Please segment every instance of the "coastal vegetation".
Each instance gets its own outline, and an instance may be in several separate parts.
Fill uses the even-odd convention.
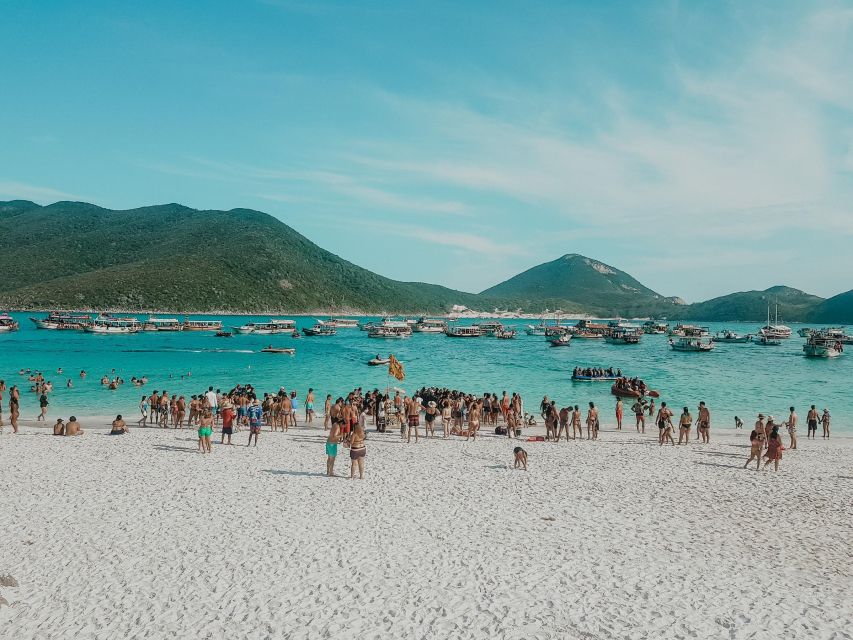
[[[739,292],[688,305],[679,298],[665,296],[650,289],[625,272],[591,258],[572,253],[533,267],[476,295],[422,282],[400,282],[366,270],[323,249],[272,215],[248,209],[198,210],[174,203],[128,210],[111,210],[81,202],[59,202],[46,206],[18,200],[0,203],[0,307],[15,309],[165,310],[179,312],[307,313],[311,312],[440,314],[460,305],[483,313],[501,309],[531,313],[560,310],[565,314],[716,320],[764,320],[768,306],[779,305],[779,317],[786,321],[853,322],[853,290],[826,300],[796,289],[778,286],[761,291]]]

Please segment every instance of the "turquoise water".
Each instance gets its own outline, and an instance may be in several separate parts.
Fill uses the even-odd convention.
[[[417,334],[406,340],[374,340],[358,329],[340,329],[335,337],[306,337],[237,335],[221,339],[208,332],[145,333],[123,336],[37,330],[25,314],[15,313],[22,330],[0,336],[0,377],[22,388],[22,418],[32,419],[38,411],[36,399],[19,369],[41,370],[55,385],[48,416],[100,416],[120,413],[135,417],[142,391],[129,383],[130,377],[146,375],[150,381],[143,389],[148,394],[154,389],[189,395],[206,390],[208,385],[224,389],[246,381],[262,391],[297,390],[302,399],[310,386],[315,389],[319,405],[327,392],[337,396],[357,387],[382,389],[389,384],[386,368],[365,365],[372,356],[393,352],[404,364],[407,376],[403,383],[389,382],[410,392],[423,385],[445,386],[474,392],[522,392],[527,410],[535,410],[545,393],[562,404],[594,402],[605,409],[606,424],[611,421],[614,401],[607,383],[574,383],[569,379],[574,366],[612,366],[645,379],[671,406],[695,408],[699,400],[707,401],[718,426],[732,426],[736,414],[749,425],[759,410],[783,419],[793,403],[803,420],[809,403],[831,409],[834,429],[853,431],[853,410],[848,399],[853,350],[837,359],[813,359],[802,356],[803,339],[795,335],[778,347],[721,344],[710,354],[672,352],[665,336],[644,336],[639,346],[611,345],[598,341],[574,340],[569,348],[553,348],[541,337],[526,336],[521,331],[528,321],[504,321],[521,333],[515,340],[448,338],[441,334]],[[709,326],[712,332],[726,327],[742,333],[755,332],[762,323],[697,323]],[[100,385],[100,377],[114,369],[127,383],[113,392]],[[297,348],[296,356],[258,353],[267,344]],[[221,317],[226,328],[265,317]],[[314,324],[314,317],[294,317],[299,328]],[[77,376],[82,368],[90,375],[83,381]],[[69,377],[75,387],[64,387]]]

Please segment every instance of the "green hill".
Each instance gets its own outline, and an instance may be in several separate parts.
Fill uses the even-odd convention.
[[[775,286],[762,291],[750,291],[733,293],[706,301],[692,304],[677,310],[670,314],[671,319],[698,319],[710,321],[766,321],[768,305],[771,305],[771,314],[775,314],[775,306],[778,302],[779,321],[802,321],[809,318],[815,308],[824,299],[793,288],[781,286]]]
[[[535,311],[546,309],[561,309],[565,312],[583,312],[613,316],[636,316],[652,314],[665,314],[679,306],[673,299],[667,298],[646,287],[628,274],[601,262],[576,254],[567,254],[555,260],[534,267],[482,292],[480,295],[507,300],[508,305]]]
[[[446,312],[454,303],[473,307],[483,301],[476,296],[430,284],[398,282],[367,271],[324,250],[272,216],[253,210],[201,211],[174,204],[119,211],[105,209],[86,203],[60,202],[44,207],[25,201],[0,202],[0,306],[19,309],[34,308],[113,309],[191,311],[304,312],[334,310],[377,312]]]
[[[810,320],[815,322],[824,323],[828,323],[849,324],[853,323],[853,289],[827,299],[820,303],[813,310]]]

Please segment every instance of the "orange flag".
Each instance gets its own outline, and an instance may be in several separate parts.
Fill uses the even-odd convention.
[[[394,355],[389,355],[388,373],[397,379],[397,380],[402,381],[405,377],[405,375],[402,363],[397,360]]]

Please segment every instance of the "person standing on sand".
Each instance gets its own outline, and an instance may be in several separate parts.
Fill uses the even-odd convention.
[[[749,464],[754,458],[756,461],[756,471],[760,470],[761,457],[764,441],[764,435],[763,424],[760,430],[756,427],[750,434],[750,443],[751,449],[750,456],[744,465],[745,470]]]
[[[697,430],[701,436],[703,444],[708,444],[710,440],[709,436],[710,430],[710,412],[704,401],[700,401],[698,409]]]
[[[236,414],[233,406],[228,398],[224,397],[219,406],[222,423],[222,427],[221,444],[225,444],[232,445],[233,426],[234,420]],[[228,442],[226,444],[225,439],[227,435]]]
[[[797,437],[796,433],[798,420],[798,417],[793,406],[790,408],[789,419],[787,423],[787,428],[790,439],[790,449],[794,451],[797,447]],[[816,425],[815,430],[816,432]]]
[[[645,433],[645,415],[644,417],[645,409],[642,402],[639,398],[634,402],[631,408],[635,415],[636,421],[636,429],[638,433]]]
[[[366,434],[360,422],[356,426],[353,432],[350,444],[351,474],[350,478],[354,480],[356,468],[358,468],[359,475],[359,479],[364,479],[364,462],[366,455],[366,448],[365,444]]]
[[[468,427],[466,441],[470,438],[476,439],[476,436],[480,426],[481,406],[476,400],[472,400],[468,408]]]
[[[282,417],[281,422],[282,430],[287,433],[290,423],[290,418],[292,411],[292,404],[291,400],[286,391],[282,395],[279,406],[279,412]]]
[[[263,412],[257,397],[254,397],[251,404],[248,408],[247,412],[250,430],[249,440],[247,444],[247,447],[251,445],[253,436],[254,436],[254,446],[256,447],[258,442],[258,438],[262,428]]]
[[[559,418],[558,412],[555,405],[555,401],[551,400],[544,410],[545,415],[544,419],[546,430],[545,440],[550,441],[556,437],[557,429]]]
[[[582,439],[583,432],[582,431],[582,425],[581,412],[579,408],[579,405],[575,405],[573,409],[571,418],[572,424],[572,439],[574,440],[577,438]]]
[[[141,399],[139,404],[139,408],[141,416],[137,423],[140,426],[145,427],[148,419],[149,408],[146,395],[143,395]]]
[[[331,421],[332,398],[331,394],[327,394],[324,405],[324,431],[330,429]]]
[[[176,419],[176,428],[183,429],[184,427],[184,419],[186,412],[186,401],[185,396],[181,395],[178,398],[176,405],[177,410]]]
[[[204,394],[210,411],[213,418],[214,423],[216,423],[218,416],[218,397],[214,390],[213,386],[209,386],[208,391]]]
[[[339,426],[336,422],[332,422],[326,442],[325,446],[325,450],[327,457],[327,477],[334,477],[334,466],[338,450],[338,446],[340,441],[340,433]]]
[[[615,411],[617,423],[617,430],[622,430],[623,406],[623,402],[621,397],[617,397]]]
[[[290,402],[291,408],[289,417],[291,421],[291,426],[296,427],[299,407],[299,402],[296,391],[292,391],[290,397]],[[284,417],[287,419],[288,415]]]
[[[765,424],[765,416],[759,412],[757,420],[755,424],[755,430],[761,434],[761,439],[762,447],[766,444],[767,434]]]
[[[17,385],[13,385],[10,390],[9,406],[10,410],[10,423],[13,429],[14,434],[18,434],[18,419],[20,412],[20,393]]]
[[[205,409],[202,414],[199,420],[199,425],[197,430],[199,441],[199,450],[203,453],[211,453],[211,440],[213,424],[213,419],[212,414],[209,409]]]
[[[597,441],[599,428],[599,416],[598,411],[593,402],[589,402],[589,408],[586,421],[587,425],[587,439],[590,439],[590,431],[592,434],[592,439]]]
[[[778,428],[774,428],[771,432],[767,444],[767,452],[765,456],[766,460],[764,466],[765,469],[772,461],[774,464],[774,471],[778,471],[779,466],[779,462],[782,458],[782,452],[784,451],[784,447],[778,433]]]
[[[562,434],[565,430],[566,440],[568,443],[569,437],[569,424],[571,407],[562,407],[559,412],[559,427],[557,434],[556,441],[559,442]]]
[[[421,410],[420,397],[415,397],[406,401],[406,409],[408,426],[407,443],[411,442],[412,431],[414,428],[415,440],[416,444],[419,439],[418,426],[419,428],[419,415]]]
[[[822,418],[821,416],[821,421],[823,429],[823,437],[828,439],[830,436],[830,427],[831,417],[828,409],[824,408]]]
[[[679,438],[678,445],[682,445],[682,440],[685,444],[689,444],[689,439],[692,422],[692,417],[689,411],[688,407],[684,407],[683,412],[680,417],[679,432]]]
[[[425,429],[426,437],[435,437],[434,423],[439,413],[437,406],[435,401],[431,400],[430,399],[425,410]]]
[[[312,425],[314,416],[314,408],[315,396],[313,388],[309,388],[305,401],[305,420],[307,425]]]
[[[816,438],[816,434],[817,426],[819,420],[815,405],[811,405],[809,411],[807,415],[807,439],[812,438]]]
[[[0,380],[0,433],[2,433],[3,419],[3,393],[8,389],[4,380]]]
[[[668,409],[666,402],[662,402],[656,417],[656,422],[659,429],[659,444],[663,445],[665,441],[665,432],[668,427],[671,429],[671,418],[673,414],[671,410]]]

